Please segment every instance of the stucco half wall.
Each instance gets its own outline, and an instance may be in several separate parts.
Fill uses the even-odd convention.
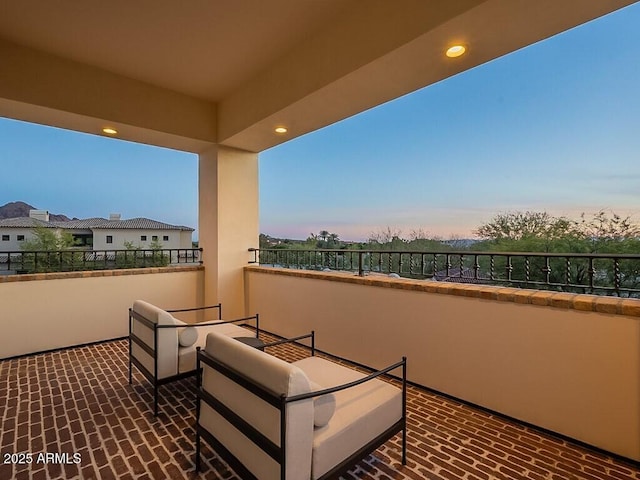
[[[370,366],[379,367],[397,360],[403,355],[408,356],[408,376],[411,381],[634,460],[640,460],[640,357],[639,300],[600,299],[589,295],[572,295],[468,285],[439,284],[425,292],[424,281],[397,280],[371,276],[362,278],[347,274],[296,271],[261,267],[246,267],[246,309],[260,313],[262,327],[284,336],[293,336],[315,329],[317,348]]]
[[[0,284],[1,327],[0,359],[15,356],[123,337],[128,335],[128,310],[136,299],[142,299],[165,308],[181,308],[201,306],[203,299],[203,267],[166,267],[160,268],[6,276]]]

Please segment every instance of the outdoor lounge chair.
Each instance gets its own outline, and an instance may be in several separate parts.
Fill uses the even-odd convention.
[[[129,383],[132,383],[132,365],[136,366],[141,373],[150,381],[154,389],[154,415],[158,415],[158,389],[160,385],[186,378],[196,373],[196,348],[204,345],[207,333],[214,331],[232,337],[259,337],[259,315],[229,320],[221,320],[221,305],[175,310],[164,310],[145,301],[137,300],[129,310]],[[211,309],[217,310],[217,319],[198,323],[186,323],[174,317],[171,313],[204,311]],[[255,320],[255,329],[248,329],[236,324],[245,323]]]
[[[199,383],[196,428],[196,472],[200,469],[201,437],[244,479],[277,480],[316,480],[332,478],[345,471],[396,434],[402,431],[402,463],[406,465],[406,359],[368,375],[313,355],[293,363],[289,363],[223,335],[214,332],[208,334],[205,349],[198,352]],[[402,369],[402,389],[376,378],[398,368]],[[314,334],[288,340],[298,340]],[[285,341],[265,345],[272,346]]]

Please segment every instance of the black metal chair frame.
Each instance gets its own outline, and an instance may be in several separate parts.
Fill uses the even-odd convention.
[[[192,370],[168,377],[158,379],[158,352],[157,348],[158,342],[158,330],[162,328],[185,328],[185,326],[179,325],[158,325],[129,307],[129,370],[128,379],[130,385],[132,382],[132,365],[135,365],[142,374],[153,385],[154,405],[154,416],[158,416],[158,390],[160,386],[166,384],[196,375],[197,369]],[[164,310],[171,314],[175,313],[196,311],[213,309],[217,309],[218,315],[218,319],[203,322],[188,324],[187,327],[201,327],[233,323],[244,322],[242,325],[248,325],[247,322],[255,319],[255,337],[259,338],[259,314],[252,316],[228,320],[221,320],[222,312],[221,303],[216,305],[182,309]],[[149,346],[139,337],[133,333],[133,323],[134,319],[138,321],[148,328],[153,330],[153,347]],[[133,342],[153,358],[153,372],[149,371],[137,358],[133,357]]]
[[[386,374],[398,368],[402,368],[402,418],[317,480],[326,480],[344,473],[399,432],[402,432],[402,464],[406,466],[406,384],[406,357],[394,364],[376,371],[361,379],[334,387],[294,396],[275,395],[254,381],[239,373],[213,358],[204,350],[198,349],[197,358],[198,385],[195,429],[196,435],[195,471],[200,472],[201,437],[205,439],[213,448],[243,479],[258,480],[214,435],[199,425],[201,399],[280,465],[281,479],[285,480],[286,468],[286,413],[289,404],[350,388]],[[201,362],[209,366],[280,411],[280,447],[265,436],[202,388],[202,371]],[[309,334],[266,344],[265,348],[286,343],[296,342],[305,338],[311,338],[311,355],[315,355],[315,340],[314,331]]]

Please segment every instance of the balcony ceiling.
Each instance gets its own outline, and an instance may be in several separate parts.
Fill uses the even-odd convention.
[[[104,125],[115,125],[121,138],[198,152],[215,142],[257,152],[327,125],[573,27],[627,5],[631,0],[458,0],[454,2],[447,0],[192,0],[184,3],[171,0],[113,0],[109,2],[65,0],[24,0],[0,4],[0,56],[3,60],[3,73],[0,77],[0,115],[98,134]],[[467,44],[468,53],[455,61],[442,55],[448,45],[459,42]],[[290,133],[280,137],[272,132],[276,125],[287,125]]]

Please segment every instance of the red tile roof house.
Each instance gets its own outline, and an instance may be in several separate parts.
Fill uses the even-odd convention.
[[[59,221],[49,221],[47,211],[41,214],[37,213],[42,211],[32,211],[31,217],[24,217],[5,219],[0,220],[0,251],[20,251],[22,242],[30,240],[34,237],[34,227],[42,227],[71,233],[80,246],[92,246],[94,250],[124,249],[127,243],[143,249],[149,248],[152,242],[156,242],[166,249],[192,248],[192,233],[194,229],[189,227],[173,225],[146,218],[137,218],[122,220],[119,215],[111,215],[109,219],[97,217],[79,220]]]

